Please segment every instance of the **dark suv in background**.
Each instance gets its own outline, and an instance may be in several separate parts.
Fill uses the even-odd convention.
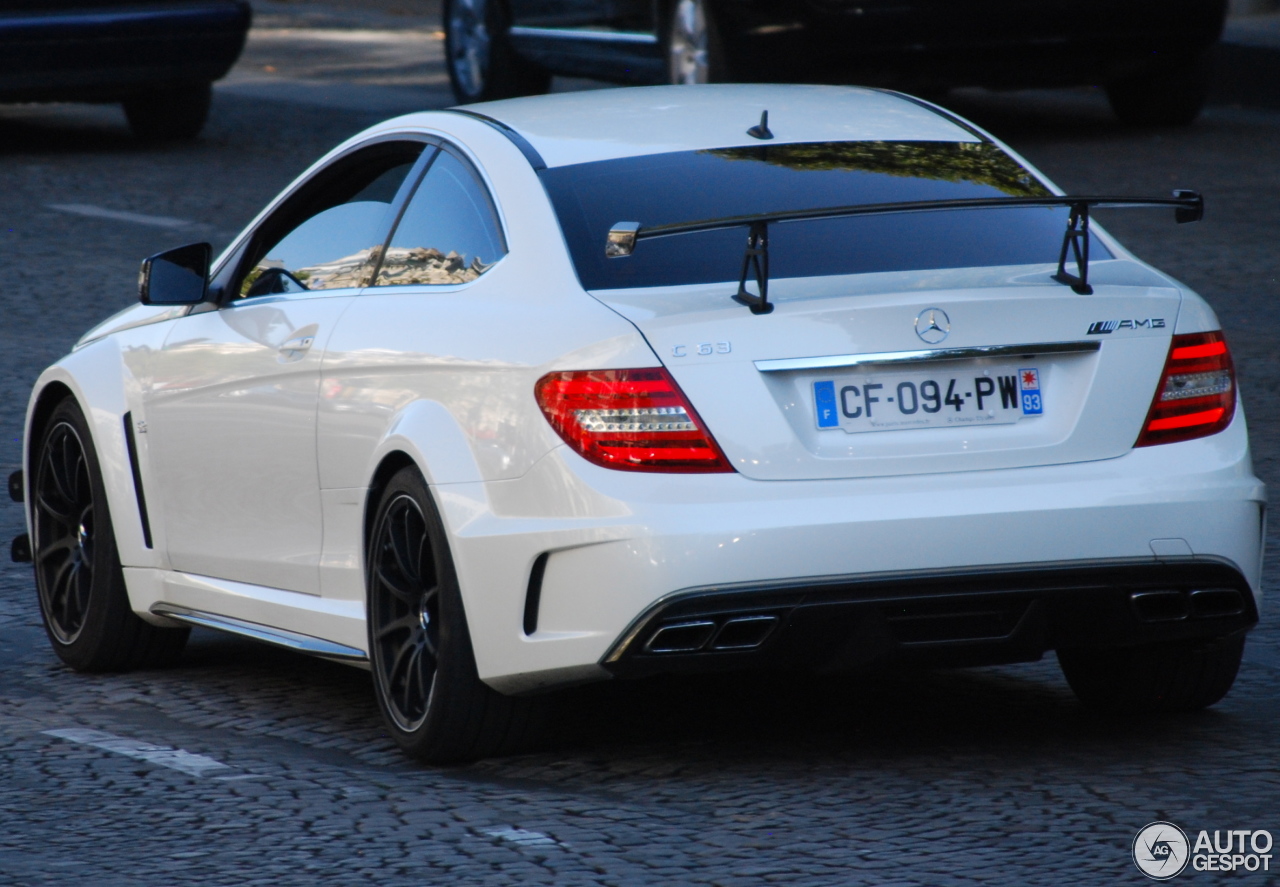
[[[450,78],[460,103],[544,92],[552,74],[589,77],[623,83],[663,83],[793,81],[877,84],[927,93],[963,86],[1010,88],[1103,85],[1119,118],[1136,124],[1187,124],[1198,115],[1207,93],[1208,50],[1218,40],[1226,14],[1226,0],[444,0],[443,10]]]
[[[192,138],[201,130],[209,110],[212,82],[225,75],[243,48],[251,16],[248,0],[0,0],[0,102],[90,101],[121,102],[134,133],[145,140]]]

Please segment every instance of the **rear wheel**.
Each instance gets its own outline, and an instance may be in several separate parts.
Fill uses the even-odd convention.
[[[1087,706],[1110,713],[1191,711],[1211,706],[1225,696],[1232,686],[1242,658],[1244,635],[1205,641],[1186,641],[1118,649],[1080,649],[1059,651],[1058,657],[1063,673],[1076,696]]]
[[[705,0],[678,0],[673,6],[667,24],[666,44],[668,53],[668,82],[677,85],[687,85],[722,81],[726,79],[724,51],[714,22]]]
[[[443,17],[447,66],[452,88],[457,101],[464,104],[543,93],[550,87],[550,73],[518,55],[510,44],[506,31],[506,18],[500,0],[444,0]]]
[[[394,740],[409,754],[429,763],[460,762],[513,751],[525,743],[534,731],[535,701],[504,696],[489,688],[478,677],[469,632],[444,530],[424,481],[416,469],[407,466],[394,476],[380,497],[368,556],[368,631],[375,691],[386,724]]]
[[[1106,90],[1111,107],[1118,118],[1126,124],[1142,126],[1183,126],[1191,124],[1199,115],[1207,99],[1210,79],[1209,61],[1206,55],[1202,54],[1182,60],[1175,64],[1164,64],[1108,84]]]
[[[212,86],[208,83],[152,91],[130,97],[122,103],[130,126],[137,139],[148,142],[191,140],[197,136],[206,122],[211,103]]]
[[[159,628],[143,621],[130,608],[97,456],[86,421],[74,400],[66,399],[56,407],[36,448],[32,489],[33,564],[43,622],[56,654],[68,665],[80,671],[104,671],[167,663],[179,657],[190,630]]]

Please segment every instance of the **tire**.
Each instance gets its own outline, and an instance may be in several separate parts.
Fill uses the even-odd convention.
[[[212,97],[212,83],[202,83],[197,85],[158,90],[133,96],[123,101],[124,110],[131,129],[139,140],[150,143],[192,140],[199,134],[207,119]]]
[[[544,93],[550,88],[550,74],[544,69],[518,55],[512,47],[506,34],[507,18],[501,0],[445,0],[443,7],[443,25],[447,66],[451,86],[458,103],[465,104]]]
[[[1199,115],[1207,99],[1211,72],[1207,56],[1202,54],[1187,59],[1181,64],[1164,64],[1146,71],[1108,84],[1106,90],[1113,111],[1123,123],[1136,126],[1186,126],[1194,122]]]
[[[668,82],[673,85],[688,85],[723,81],[728,79],[723,45],[706,0],[675,0],[666,22],[666,39]]]
[[[523,747],[536,732],[537,701],[503,696],[479,680],[467,623],[445,532],[425,483],[415,467],[405,467],[393,477],[379,498],[367,560],[369,650],[377,700],[390,735],[407,754],[431,764],[457,763],[513,752]]]
[[[62,661],[77,671],[96,672],[169,664],[179,657],[189,635],[189,629],[161,629],[142,620],[130,608],[96,451],[84,415],[74,400],[67,398],[55,408],[40,439],[33,460],[33,481],[31,489],[33,566],[43,623],[53,648]]]
[[[1088,707],[1110,713],[1123,714],[1133,712],[1185,712],[1209,707],[1224,697],[1234,682],[1243,655],[1244,639],[1242,635],[1207,641],[1185,641],[1131,648],[1062,650],[1057,654],[1063,673],[1076,696]]]

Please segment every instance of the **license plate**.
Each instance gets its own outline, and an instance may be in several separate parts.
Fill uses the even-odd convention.
[[[966,370],[960,367],[913,372],[885,371],[856,373],[813,382],[816,423],[819,429],[841,428],[849,433],[935,427],[1008,424],[1043,414],[1045,406],[1038,367],[997,366]]]

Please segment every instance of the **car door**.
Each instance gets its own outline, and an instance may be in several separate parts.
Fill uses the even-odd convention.
[[[444,435],[458,435],[460,426],[478,446],[476,455],[486,476],[502,476],[512,439],[523,439],[515,424],[521,406],[504,400],[520,389],[500,378],[505,373],[525,371],[518,360],[498,359],[498,340],[480,318],[501,310],[492,270],[508,252],[493,202],[481,178],[460,153],[445,146],[435,154],[398,223],[372,287],[355,300],[326,346],[319,407],[317,447],[326,520],[321,593],[340,600],[363,600],[362,551],[364,503],[371,467],[378,446],[391,429],[417,420],[432,428],[436,446],[452,445],[459,454],[472,453],[472,443]],[[445,464],[426,466],[433,484],[475,479]]]
[[[154,384],[145,401],[155,488],[163,501],[164,539],[170,565],[179,571],[298,592],[319,593],[318,565],[322,534],[314,423],[323,343],[360,289],[373,278],[404,184],[422,153],[423,143],[382,143],[339,160],[310,180],[262,222],[232,265],[214,279],[226,294],[217,308],[195,312],[176,321],[154,361]]]

